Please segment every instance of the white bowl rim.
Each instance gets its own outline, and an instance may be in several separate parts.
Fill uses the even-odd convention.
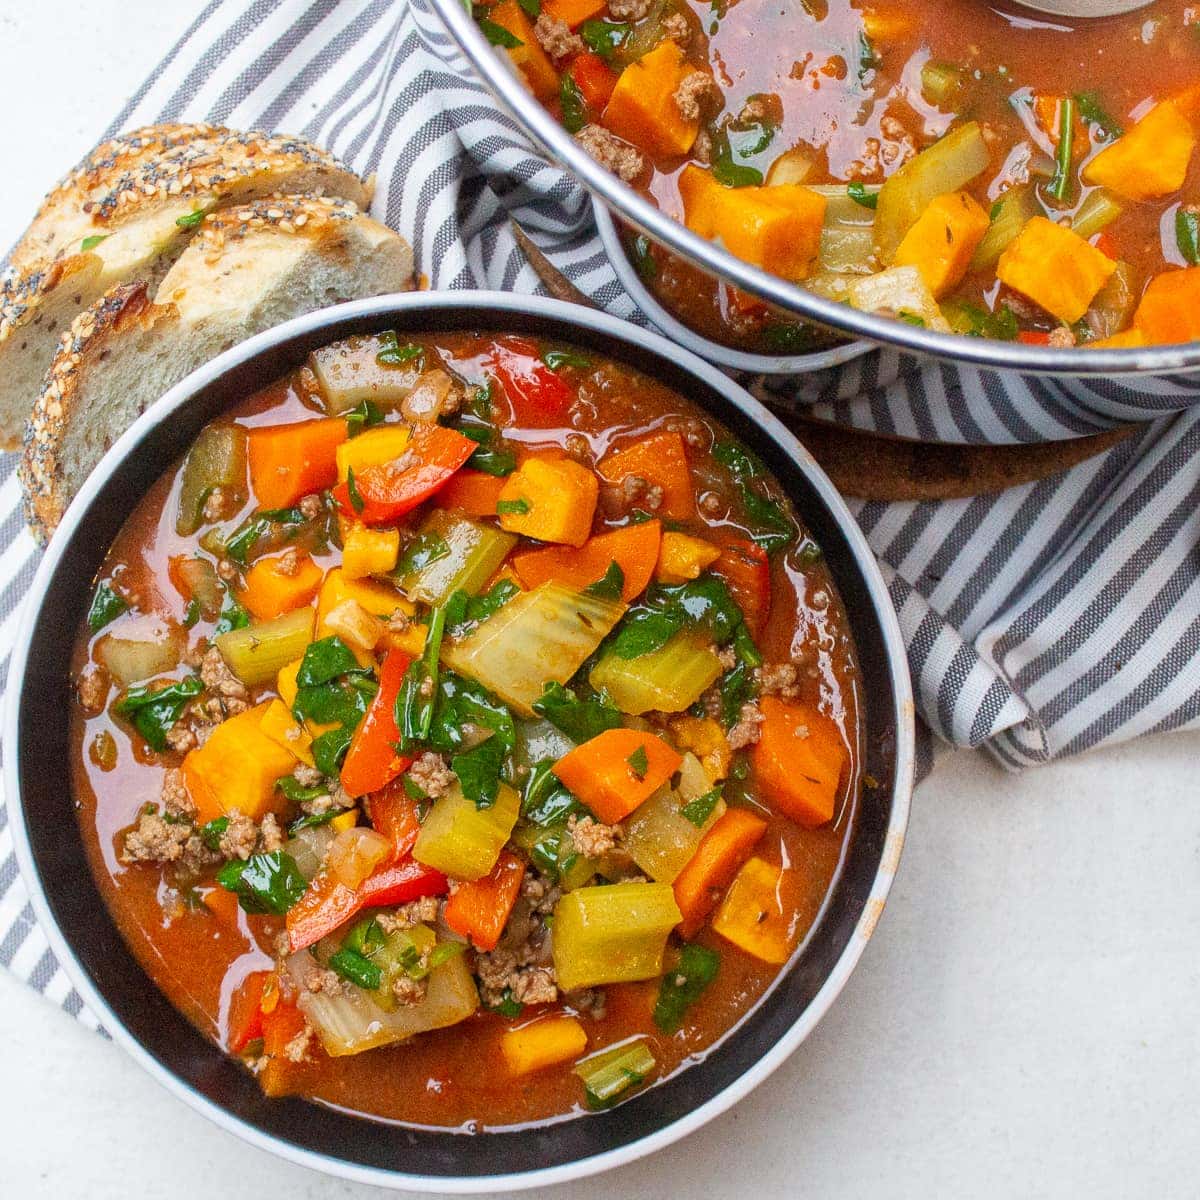
[[[720,343],[694,330],[668,309],[646,285],[629,259],[611,210],[598,195],[591,198],[598,233],[606,252],[623,288],[663,334],[708,361],[728,369],[758,375],[781,376],[807,374],[841,365],[882,347],[864,339],[845,341],[828,349],[796,354],[770,354],[740,350]]]
[[[412,292],[370,298],[317,310],[257,335],[221,354],[174,386],[114,443],[71,503],[40,564],[25,600],[7,678],[3,731],[5,791],[16,855],[37,920],[54,954],[82,998],[112,1038],[164,1088],[219,1127],[264,1151],[330,1176],[393,1190],[457,1194],[516,1191],[579,1179],[627,1164],[677,1141],[724,1112],[775,1071],[806,1038],[844,987],[873,933],[896,874],[909,816],[915,764],[915,710],[904,644],[883,577],[863,534],[830,480],[794,436],[750,394],[702,359],[667,342],[658,334],[598,311],[544,297],[482,291],[478,292]],[[503,1175],[462,1177],[411,1174],[353,1163],[297,1146],[266,1134],[199,1093],[154,1058],[121,1021],[97,989],[53,917],[35,863],[24,816],[19,775],[19,698],[39,605],[71,539],[65,533],[79,523],[114,468],[156,427],[189,402],[194,392],[253,355],[339,319],[364,318],[421,308],[459,309],[463,307],[514,312],[567,321],[673,359],[729,399],[787,451],[839,523],[876,609],[895,701],[896,761],[891,813],[872,888],[854,930],[821,988],[777,1043],[728,1086],[683,1118],[624,1146],[558,1166]]]

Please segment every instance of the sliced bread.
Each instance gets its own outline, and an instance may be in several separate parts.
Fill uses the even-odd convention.
[[[410,289],[413,281],[413,257],[408,244],[391,230],[368,217],[349,201],[310,197],[273,197],[209,214],[182,255],[160,283],[155,301],[144,283],[118,285],[79,315],[62,339],[30,418],[19,472],[25,496],[27,517],[36,537],[43,541],[54,529],[70,501],[107,448],[145,410],[188,373],[239,341],[298,315],[339,301]]]
[[[51,193],[13,253],[10,266],[0,283],[0,448],[13,450],[61,335],[77,314],[115,286],[137,280],[146,283],[152,299],[157,285],[191,239],[206,213],[274,194],[314,194],[344,198],[364,207],[370,202],[370,188],[339,161],[308,143],[291,137],[239,132],[212,126],[155,126],[102,144]]]

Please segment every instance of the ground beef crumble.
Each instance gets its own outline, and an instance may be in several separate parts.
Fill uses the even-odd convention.
[[[79,702],[87,713],[94,714],[102,711],[106,703],[111,684],[109,674],[105,668],[97,664],[92,664],[81,673],[76,686]]]
[[[249,694],[247,688],[231,671],[215,644],[204,653],[200,666],[201,681],[210,695],[210,699],[218,701],[224,716],[236,715],[249,707]],[[202,711],[212,712],[211,706],[201,706]]]
[[[297,504],[303,518],[309,521],[316,519],[325,509],[325,503],[320,494],[313,493],[302,497]]]
[[[558,990],[553,966],[537,961],[542,952],[542,935],[532,932],[520,946],[512,947],[502,942],[493,952],[475,955],[475,969],[483,1002],[491,1008],[505,1001],[506,994],[522,1004],[552,1003],[558,998]]]
[[[543,916],[552,912],[562,894],[560,887],[551,883],[544,875],[528,869],[522,883],[521,896],[528,903],[533,914]]]
[[[674,103],[681,117],[688,121],[699,121],[706,113],[717,110],[723,98],[720,89],[712,75],[703,71],[695,71],[687,74],[680,82],[673,96]]]
[[[441,903],[437,897],[429,896],[409,902],[396,908],[391,912],[379,912],[376,918],[381,929],[386,933],[410,929],[419,924],[429,923],[437,920]]]
[[[572,815],[568,820],[568,831],[577,852],[590,859],[598,858],[611,851],[616,847],[621,831],[615,826],[603,824],[589,816],[579,817]]]
[[[647,15],[653,5],[653,0],[609,0],[608,11],[615,21],[638,21]]]
[[[246,860],[254,853],[258,838],[258,827],[254,820],[237,810],[232,810],[228,815],[228,825],[219,838],[219,851],[225,858]]]
[[[302,1029],[284,1046],[283,1055],[291,1063],[300,1063],[308,1059],[315,1033],[312,1027],[306,1023]]]
[[[775,695],[785,700],[794,700],[800,695],[799,676],[799,669],[795,663],[787,662],[765,665],[756,669],[755,675],[761,695]]]
[[[392,992],[398,1004],[405,1006],[417,1004],[425,999],[428,988],[428,979],[415,980],[406,975],[402,975],[395,979],[392,985]]]
[[[646,171],[646,160],[640,151],[599,125],[588,124],[575,135],[577,141],[590,156],[625,182],[631,183]]]
[[[756,702],[750,701],[742,705],[737,721],[727,733],[730,750],[736,751],[755,744],[759,739],[764,718]]]
[[[428,799],[435,800],[447,794],[453,784],[455,777],[442,755],[428,750],[420,754],[409,768],[408,777],[416,787],[420,789]]]
[[[191,820],[195,814],[195,806],[187,789],[184,773],[178,768],[167,769],[164,774],[160,796],[165,812],[170,815]]]
[[[586,48],[581,38],[572,32],[568,24],[546,12],[541,12],[538,17],[533,31],[537,40],[550,57],[556,61],[582,53]]]

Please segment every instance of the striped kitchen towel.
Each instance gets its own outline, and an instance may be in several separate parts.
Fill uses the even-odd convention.
[[[858,503],[854,509],[887,577],[908,645],[920,712],[935,733],[959,746],[982,747],[1011,770],[1147,733],[1200,725],[1200,412],[1191,406],[1197,387],[1181,379],[1064,383],[910,361],[883,350],[829,374],[769,384],[776,398],[811,405],[818,414],[872,430],[940,440],[1008,442],[1072,436],[1128,421],[1145,422],[1140,432],[1107,454],[1055,478],[995,495],[941,503]],[[507,218],[514,215],[572,282],[615,315],[642,322],[603,255],[585,193],[569,176],[539,156],[476,81],[422,0],[212,0],[111,126],[110,132],[165,119],[203,120],[304,134],[379,181],[373,213],[408,236],[431,287],[537,291],[540,284],[513,241]],[[79,1005],[35,925],[16,869],[5,812],[0,805],[0,961],[77,1012]],[[19,605],[37,563],[34,545],[22,526],[12,458],[0,464],[0,667],[7,663]]]

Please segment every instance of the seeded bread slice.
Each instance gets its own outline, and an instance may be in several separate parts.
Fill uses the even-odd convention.
[[[406,290],[413,286],[413,256],[408,244],[391,230],[363,214],[349,201],[310,197],[274,197],[210,214],[160,285],[154,302],[144,282],[118,285],[79,315],[61,341],[27,427],[20,471],[29,525],[40,541],[52,533],[70,501],[102,455],[134,419],[188,373],[239,341],[298,315],[340,301]]]
[[[280,193],[326,195],[348,199],[364,207],[370,202],[370,188],[337,160],[307,142],[284,136],[237,132],[216,126],[154,126],[102,144],[51,192],[12,256],[9,270],[0,281],[0,449],[14,449],[61,334],[79,312],[115,286],[137,280],[147,283],[150,295],[188,243],[206,212]]]

